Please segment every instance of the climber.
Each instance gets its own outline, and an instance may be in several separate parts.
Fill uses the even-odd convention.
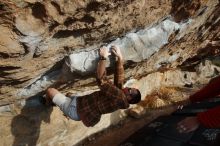
[[[119,109],[125,109],[129,107],[129,104],[134,104],[138,103],[141,99],[141,95],[139,90],[134,88],[123,88],[124,77],[123,58],[120,49],[116,46],[111,46],[111,53],[109,53],[106,47],[100,48],[99,52],[100,56],[97,68],[97,81],[100,91],[97,91],[89,95],[82,96],[78,97],[75,96],[70,98],[62,94],[57,90],[55,88],[51,88],[47,89],[46,94],[46,100],[53,103],[59,107],[63,112],[66,116],[73,120],[78,121],[83,121],[84,125],[88,127],[93,126],[99,122],[102,114],[110,113],[115,111]],[[114,77],[114,84],[109,80],[107,79],[105,66],[107,57],[112,53],[115,56],[116,62]]]
[[[177,124],[177,130],[181,133],[187,133],[195,130],[201,125],[207,128],[220,128],[220,104],[219,106],[212,108],[204,112],[201,112],[196,115],[197,116],[187,117],[181,121]],[[217,95],[220,95],[220,76],[217,77],[210,81],[210,83],[200,90],[198,91],[194,94],[190,96],[188,100],[187,100],[183,102],[188,103],[202,101],[202,100],[214,97],[220,97]]]

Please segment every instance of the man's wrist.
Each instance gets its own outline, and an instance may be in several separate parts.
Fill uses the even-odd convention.
[[[123,61],[123,58],[121,57],[117,57],[118,62],[119,61]]]
[[[107,60],[107,58],[103,56],[100,56],[99,60]]]

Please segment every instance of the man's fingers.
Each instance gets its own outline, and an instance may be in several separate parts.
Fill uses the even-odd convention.
[[[185,128],[184,133],[188,133],[194,131],[196,129],[190,126],[185,126]]]
[[[120,50],[119,47],[115,46],[112,46],[111,49],[112,53],[117,57],[120,59],[118,60],[122,60],[122,58],[123,58]]]
[[[179,125],[178,123],[177,130],[181,133],[186,133],[190,132],[189,128],[185,125],[180,123]]]
[[[178,105],[177,109],[183,109],[184,106],[182,105]]]
[[[114,45],[112,45],[111,48],[113,49],[117,49],[118,47]]]
[[[112,52],[117,56],[118,55],[117,51],[113,48],[112,47]]]
[[[182,133],[183,132],[181,128],[178,126],[177,127],[177,131],[178,129],[179,133]]]
[[[113,51],[118,54],[120,53],[120,49],[118,47],[114,46],[113,48],[112,46],[112,51]]]
[[[116,52],[120,51],[119,47],[118,47],[114,45],[111,46],[112,50],[115,50]]]
[[[111,50],[113,51],[111,52],[116,53],[116,50],[114,49]]]
[[[181,121],[177,123],[177,127],[178,125],[180,127],[182,124],[183,126],[183,121]]]
[[[105,57],[106,58],[110,55],[111,55],[110,51],[109,53],[107,47],[101,47],[99,50],[99,55]]]

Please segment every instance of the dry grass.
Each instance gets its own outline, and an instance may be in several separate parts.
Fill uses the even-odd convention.
[[[175,87],[162,87],[160,88],[155,90],[150,94],[146,96],[144,100],[137,104],[137,106],[129,110],[129,115],[138,118],[145,114],[147,110],[147,109],[151,109],[162,108],[176,103],[177,102],[181,101],[186,99],[192,91],[191,89],[187,89]]]
[[[166,106],[180,101],[185,99],[186,97],[183,90],[177,87],[161,87],[160,89],[156,90],[154,90],[151,94],[146,96],[145,98],[146,99],[141,102],[140,102],[139,106],[141,106],[145,108],[157,108]]]

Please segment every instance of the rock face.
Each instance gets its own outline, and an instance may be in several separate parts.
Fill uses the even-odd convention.
[[[45,89],[49,87],[56,87],[64,93],[69,92],[80,95],[87,94],[96,90],[94,74],[96,68],[99,47],[105,45],[110,49],[110,45],[117,45],[121,48],[125,61],[126,77],[127,85],[140,88],[143,98],[155,90],[164,87],[188,88],[187,92],[200,87],[219,74],[220,61],[219,57],[220,51],[220,0],[194,0],[190,1],[168,0],[127,0],[123,1],[105,0],[68,1],[60,0],[17,0],[15,1],[0,1],[0,43],[0,112],[0,138],[2,145],[38,145],[74,145],[90,135],[117,123],[126,117],[126,111],[119,111],[103,116],[99,124],[92,128],[85,128],[81,122],[76,122],[65,119],[57,108],[46,108],[39,103],[38,97],[43,94]],[[113,64],[111,55],[108,59],[108,69],[112,70]],[[142,105],[136,105],[131,113],[138,114],[137,109]],[[64,62],[69,62],[68,68],[63,66]],[[187,98],[188,94],[184,94],[183,98]],[[58,82],[62,79],[62,83]]]

